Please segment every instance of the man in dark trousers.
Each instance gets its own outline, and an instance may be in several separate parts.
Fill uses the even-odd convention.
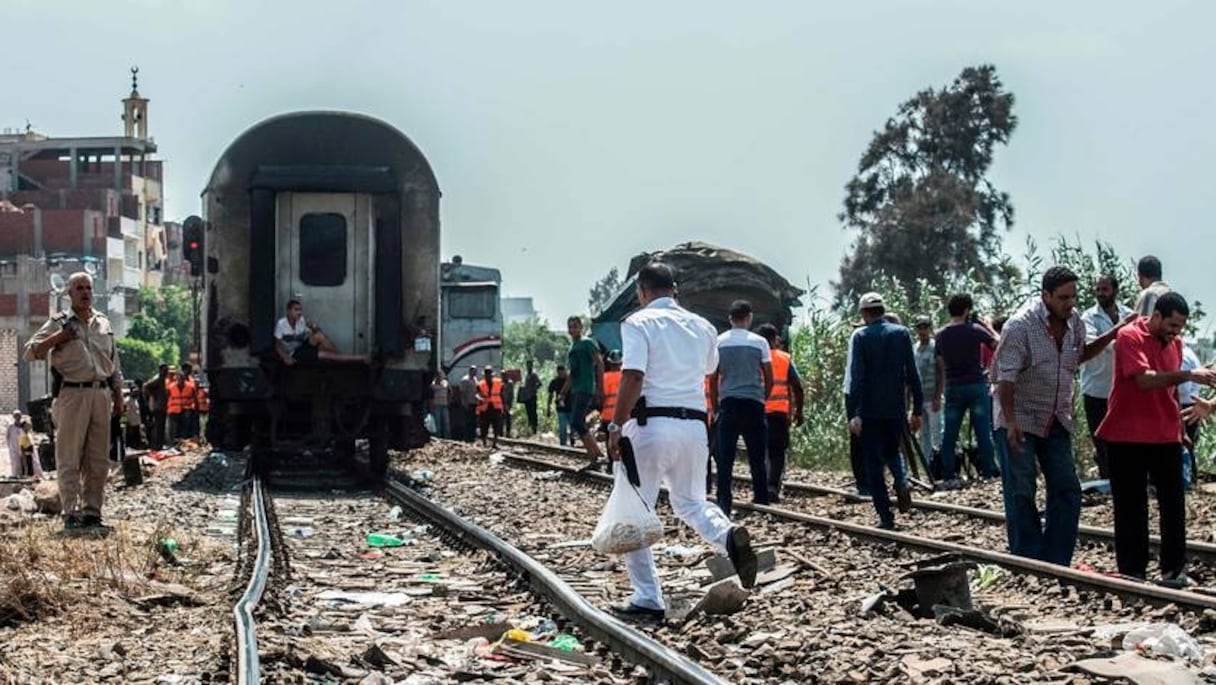
[[[772,356],[773,385],[765,404],[768,438],[766,453],[770,503],[778,503],[790,439],[791,420],[793,426],[800,426],[803,422],[804,391],[791,355],[781,348],[781,338],[775,325],[765,324],[758,327],[758,334],[769,343]]]
[[[906,398],[910,392],[913,404],[910,425],[912,432],[918,431],[924,404],[923,392],[916,366],[911,336],[907,328],[884,321],[885,307],[881,294],[870,292],[859,299],[859,310],[865,326],[854,335],[848,413],[851,433],[860,436],[872,499],[883,529],[894,529],[895,523],[884,475],[884,467],[890,468],[895,478],[895,487],[901,511],[907,511],[911,503],[907,485],[900,479],[899,451],[901,439],[908,424]]]
[[[1166,292],[1156,297],[1152,317],[1142,317],[1118,332],[1115,348],[1114,377],[1106,415],[1096,434],[1107,442],[1114,515],[1116,558],[1120,574],[1144,579],[1149,557],[1147,490],[1149,477],[1155,487],[1160,517],[1161,540],[1160,567],[1163,584],[1186,585],[1186,528],[1181,451],[1183,431],[1176,388],[1179,383],[1192,382],[1214,385],[1216,373],[1205,367],[1182,371],[1182,331],[1190,314],[1186,300],[1176,292]]]
[[[170,367],[166,364],[160,364],[157,377],[144,383],[144,391],[151,416],[148,429],[150,448],[154,450],[161,450],[165,448],[168,396],[167,382]]]
[[[526,363],[526,371],[518,395],[519,402],[524,405],[531,436],[537,435],[539,424],[538,405],[539,392],[542,384],[539,376],[534,370],[534,363],[529,359]]]
[[[773,376],[771,350],[765,339],[749,330],[752,323],[752,309],[749,301],[739,300],[731,304],[729,317],[732,328],[718,337],[719,368],[710,378],[711,398],[718,419],[717,500],[724,513],[731,514],[733,467],[739,437],[743,438],[748,451],[748,459],[753,488],[753,502],[762,505],[769,504],[766,449],[767,433],[765,402],[773,387]]]

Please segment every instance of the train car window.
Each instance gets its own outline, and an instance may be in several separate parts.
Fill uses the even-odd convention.
[[[346,281],[347,249],[347,226],[345,216],[337,213],[310,213],[302,216],[299,223],[299,278],[303,284],[313,286],[340,286]]]
[[[462,287],[448,290],[448,315],[452,318],[475,319],[484,319],[494,318],[496,312],[497,290],[491,287]]]

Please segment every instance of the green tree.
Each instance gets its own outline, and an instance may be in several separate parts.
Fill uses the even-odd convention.
[[[152,342],[131,337],[118,339],[116,343],[120,357],[124,378],[145,380],[154,377],[160,364],[176,364],[178,360],[176,345],[169,343]]]
[[[606,275],[594,284],[590,290],[588,301],[589,311],[594,315],[601,311],[609,305],[622,286],[623,282],[617,267],[613,266]]]
[[[568,341],[562,334],[549,330],[544,321],[534,317],[528,320],[508,323],[504,326],[503,341],[503,360],[504,368],[523,368],[526,361],[533,360],[538,366],[556,362],[565,352],[569,345]]]
[[[1013,226],[1013,207],[1007,194],[996,189],[987,176],[996,146],[1007,143],[1018,122],[1013,113],[1014,96],[1005,90],[992,65],[966,68],[947,88],[923,90],[904,103],[875,136],[860,161],[857,175],[847,183],[843,212],[838,216],[846,229],[858,232],[850,254],[841,262],[839,282],[834,284],[839,302],[871,288],[880,272],[896,279],[914,303],[919,302],[922,282],[941,287],[953,276],[964,274],[982,282],[995,282],[1007,276],[1001,256],[1001,229]]]
[[[140,313],[133,318],[131,335],[139,339],[154,342],[170,341],[177,349],[177,357],[187,358],[192,345],[194,325],[190,288],[174,285],[157,288],[141,288],[139,292]]]

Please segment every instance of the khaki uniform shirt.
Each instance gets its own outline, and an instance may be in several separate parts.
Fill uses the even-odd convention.
[[[52,367],[62,375],[64,381],[76,383],[109,380],[111,388],[121,388],[122,376],[113,331],[107,317],[93,309],[91,319],[86,323],[70,311],[59,312],[46,322],[26,344],[24,359],[31,361],[36,359],[34,347],[57,334],[68,322],[74,322],[77,328],[77,337],[50,350],[48,354]]]

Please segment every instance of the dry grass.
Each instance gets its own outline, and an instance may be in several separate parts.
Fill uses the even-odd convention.
[[[95,603],[101,596],[134,597],[149,594],[149,581],[156,573],[160,562],[157,542],[173,533],[164,523],[153,529],[138,530],[126,525],[117,525],[107,537],[71,536],[62,534],[58,522],[38,521],[3,531],[0,535],[0,628],[42,619],[62,612],[86,618],[79,612],[64,612],[70,607]]]

